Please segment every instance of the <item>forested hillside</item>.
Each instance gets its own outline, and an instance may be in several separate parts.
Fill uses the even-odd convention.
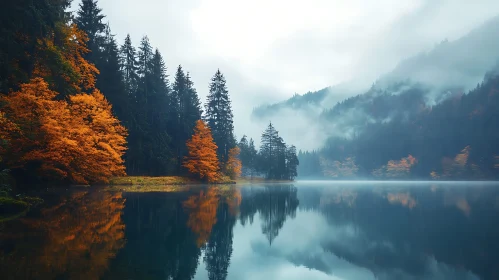
[[[497,105],[494,93],[496,86],[497,62],[499,58],[499,18],[496,17],[460,39],[450,42],[446,40],[431,49],[401,62],[393,71],[382,76],[368,89],[334,104],[329,103],[333,96],[342,94],[334,87],[299,95],[280,103],[258,107],[253,111],[253,119],[257,121],[284,116],[285,122],[299,123],[304,118],[309,125],[297,127],[302,135],[316,135],[320,143],[315,151],[301,151],[299,157],[301,164],[298,172],[300,177],[351,178],[387,178],[483,179],[496,177],[497,136],[493,125],[498,123],[494,111]],[[457,157],[464,161],[456,166]]]
[[[366,121],[362,131],[353,135],[349,138],[330,138],[322,150],[311,152],[300,152],[299,156],[301,163],[300,176],[353,178],[358,177],[368,177],[384,179],[396,178],[441,179],[490,179],[498,177],[499,159],[499,133],[497,129],[499,122],[499,79],[497,68],[488,74],[484,81],[469,93],[455,95],[434,106],[426,106],[422,95],[416,91],[393,97],[389,95],[381,95],[368,103],[378,120],[387,119],[386,121]],[[387,98],[401,102],[391,114],[387,115],[383,100]],[[338,108],[336,114],[342,114]],[[348,104],[348,100],[343,104]]]

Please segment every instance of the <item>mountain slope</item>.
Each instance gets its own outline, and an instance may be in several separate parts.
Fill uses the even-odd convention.
[[[366,123],[362,132],[349,138],[330,138],[324,148],[317,152],[300,154],[300,176],[318,176],[346,178],[364,177],[386,179],[418,178],[423,179],[499,179],[499,106],[499,78],[497,74],[499,67],[495,67],[486,77],[482,84],[469,93],[456,95],[434,106],[425,106],[421,99],[414,106],[415,113],[407,118],[398,116],[389,121]],[[311,171],[308,166],[321,166]],[[418,94],[408,94],[403,96],[417,97]]]
[[[393,71],[381,76],[371,88],[362,91],[358,87],[352,90],[354,82],[326,88],[316,92],[310,92],[304,95],[297,95],[285,101],[270,105],[265,105],[254,109],[252,119],[257,122],[274,122],[279,127],[290,128],[282,130],[283,135],[297,143],[298,148],[307,149],[316,149],[322,146],[325,140],[332,137],[349,139],[361,133],[369,124],[389,122],[394,119],[410,119],[444,100],[458,96],[471,89],[482,80],[486,72],[491,69],[499,57],[499,17],[495,17],[461,38],[452,42],[444,41],[427,52],[423,52],[398,64]],[[353,96],[345,100],[345,96]]]

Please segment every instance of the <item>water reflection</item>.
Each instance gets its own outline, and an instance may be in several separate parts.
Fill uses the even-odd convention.
[[[109,262],[125,244],[124,237],[124,230],[125,226],[121,218],[125,200],[120,193],[102,193],[82,191],[60,196],[53,205],[29,216],[7,224],[2,224],[3,228],[0,232],[1,248],[1,269],[3,276],[9,279],[56,279],[60,278],[77,279],[99,279],[108,268]]]
[[[242,226],[246,224],[248,220],[252,225],[254,215],[258,212],[262,222],[262,232],[267,238],[270,244],[279,235],[279,230],[283,227],[284,223],[288,217],[294,218],[299,203],[297,197],[297,188],[291,185],[276,185],[272,186],[264,186],[243,188],[242,193],[243,198],[240,208],[241,214],[240,218]]]
[[[232,186],[208,186],[167,193],[114,193],[94,191],[77,191],[60,195],[48,195],[45,208],[31,213],[25,218],[0,225],[0,246],[1,270],[8,279],[339,279],[499,279],[499,206],[499,186],[492,184],[475,183],[437,184],[368,183],[364,184],[318,183],[298,183],[236,187]]]
[[[230,264],[231,257],[233,250],[233,230],[236,220],[234,208],[238,206],[240,194],[239,190],[233,187],[229,187],[218,192],[224,197],[220,201],[216,215],[216,222],[213,228],[212,232],[205,249],[203,258],[208,274],[208,279],[226,279],[228,268]]]

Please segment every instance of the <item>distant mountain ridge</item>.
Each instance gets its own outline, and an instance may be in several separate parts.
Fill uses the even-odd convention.
[[[355,81],[325,88],[314,92],[309,92],[303,95],[296,95],[289,99],[275,104],[263,105],[254,109],[252,115],[254,121],[267,122],[271,119],[279,128],[291,123],[295,124],[293,129],[300,130],[298,136],[311,134],[319,141],[324,141],[329,138],[350,138],[361,133],[367,124],[388,122],[393,119],[410,119],[420,112],[426,110],[446,99],[461,95],[472,89],[483,80],[484,75],[493,68],[499,57],[499,16],[491,19],[461,38],[451,42],[445,40],[427,52],[422,52],[408,59],[402,61],[390,72],[382,75],[369,89],[350,89],[355,85]],[[301,147],[298,139],[298,148],[310,149],[310,145]],[[323,143],[318,143],[315,148],[319,148]],[[288,133],[281,128],[283,134]],[[306,138],[308,144],[311,138]]]
[[[377,89],[390,88],[393,84],[408,83],[417,83],[432,87],[444,88],[449,87],[470,90],[481,80],[486,72],[497,63],[495,59],[499,58],[499,15],[489,20],[466,35],[452,42],[445,40],[438,44],[428,52],[422,52],[402,61],[391,71],[383,75],[373,84]],[[272,104],[262,105],[254,109],[253,117],[257,118],[262,115],[267,114],[266,110],[273,110],[285,108],[301,109],[309,105],[315,105],[319,106],[331,95],[337,95],[340,103],[341,97],[361,94],[366,91],[358,89],[345,93],[354,81],[324,88],[317,91],[310,91],[302,95],[296,94],[287,100]],[[336,104],[324,104],[324,108],[331,108]],[[436,79],[436,76],[443,77],[443,79]],[[469,52],[473,52],[472,57]]]

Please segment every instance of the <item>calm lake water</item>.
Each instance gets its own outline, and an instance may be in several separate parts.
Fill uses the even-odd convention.
[[[111,192],[98,190],[76,190],[44,193],[45,204],[40,208],[32,210],[24,218],[0,224],[0,269],[1,279],[268,279],[499,279],[499,184],[468,182],[451,183],[351,182],[300,182],[293,184],[238,186],[192,187],[180,192],[158,193]]]

